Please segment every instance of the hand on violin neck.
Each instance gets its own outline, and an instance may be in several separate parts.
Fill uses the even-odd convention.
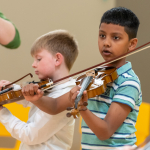
[[[77,118],[79,117],[79,111],[86,111],[87,109],[87,99],[88,101],[87,91],[84,91],[80,101],[78,102],[77,107],[78,108],[75,108],[77,95],[79,94],[79,90],[81,89],[81,86],[74,86],[76,87],[72,88],[69,94],[69,101],[71,102],[72,106],[73,107],[68,107],[67,110],[70,111],[70,112],[65,115],[68,117],[74,116],[72,117]]]
[[[74,107],[74,103],[77,96],[78,95],[81,88],[81,86],[75,86],[75,87],[71,89],[70,94],[70,98],[69,96],[70,101]],[[84,90],[83,95],[81,99],[79,104],[81,108],[83,107],[87,107],[85,106],[85,102],[87,102],[88,98],[87,91],[85,91]]]
[[[72,105],[73,107],[74,105],[74,103],[77,96],[81,88],[81,86],[78,86],[78,85],[74,87],[70,90],[69,97],[69,99]]]
[[[25,85],[27,86],[22,87],[22,91],[23,95],[27,101],[34,102],[38,101],[43,95],[43,91],[39,89],[39,85],[31,83],[32,84]]]
[[[83,111],[87,110],[87,107],[86,106],[88,105],[87,100],[88,102],[88,98],[87,91],[84,91],[83,94],[82,98],[79,103],[78,105],[79,109],[78,107],[79,111]]]
[[[3,88],[7,85],[11,83],[10,82],[6,80],[1,80],[0,83],[0,91],[4,89]]]
[[[78,110],[81,111],[86,111],[87,109],[87,107],[85,107],[89,104],[88,103],[84,101],[85,102],[79,102],[78,105]]]

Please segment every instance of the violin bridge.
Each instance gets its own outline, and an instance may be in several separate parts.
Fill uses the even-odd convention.
[[[86,72],[86,76],[93,76],[95,79],[95,71],[93,70]]]
[[[51,82],[47,83],[46,86],[52,86],[53,84],[52,80]]]

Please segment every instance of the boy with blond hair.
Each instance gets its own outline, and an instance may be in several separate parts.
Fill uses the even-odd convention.
[[[34,105],[26,100],[21,100],[23,101],[17,102],[26,107],[30,106],[29,118],[27,123],[23,122],[11,114],[11,113],[7,108],[0,106],[0,121],[6,128],[14,138],[21,141],[20,150],[69,150],[71,147],[73,138],[74,126],[74,122],[73,118],[66,118],[66,111],[62,111],[56,115],[50,115],[44,112],[39,109]],[[78,55],[78,46],[76,40],[67,31],[63,30],[55,30],[44,35],[38,38],[34,43],[31,49],[31,54],[34,59],[32,66],[35,70],[35,74],[37,75],[40,80],[52,79],[53,81],[63,77],[68,76],[71,68]],[[44,97],[55,98],[59,97],[70,91],[71,88],[75,86],[75,80],[70,78],[67,82],[57,85],[53,88],[47,91]],[[0,83],[0,87],[9,83],[8,81],[2,80]]]

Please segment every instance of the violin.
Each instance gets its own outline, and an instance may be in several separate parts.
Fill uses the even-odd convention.
[[[16,81],[14,81],[14,82],[4,86],[5,89],[0,92],[0,105],[2,105],[14,102],[21,100],[25,99],[24,98],[24,96],[23,96],[21,87],[18,85],[19,88],[15,89],[13,88],[15,87],[6,88],[19,81],[28,75],[30,75],[32,77],[34,76],[30,73],[28,74]],[[29,82],[30,85],[30,83],[37,84],[39,85],[39,89],[42,89],[43,90],[47,88],[51,88],[49,87],[53,84],[51,80],[43,80],[45,81],[36,82],[32,81],[34,82]]]
[[[73,116],[74,118],[78,118],[79,116],[79,111],[83,111],[82,110],[80,107],[83,105],[86,106],[89,104],[87,102],[81,103],[79,103],[80,99],[82,98],[82,94],[84,90],[88,90],[87,91],[88,98],[96,97],[97,96],[103,94],[106,90],[108,84],[113,82],[118,78],[117,69],[115,67],[111,67],[105,66],[107,67],[103,67],[97,68],[91,71],[86,73],[86,75],[83,75],[77,78],[76,81],[76,85],[80,85],[79,84],[83,87],[80,90],[79,95],[78,93],[76,100],[75,98],[75,102],[74,107],[68,107],[67,110],[70,111],[71,109],[71,112],[67,113],[66,116],[69,117]],[[98,80],[97,81],[97,82],[94,81]]]

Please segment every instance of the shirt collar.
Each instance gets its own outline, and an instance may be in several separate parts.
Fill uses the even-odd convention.
[[[126,72],[131,69],[132,69],[132,67],[131,62],[125,62],[127,63],[117,69],[118,76],[119,75],[120,75]]]

